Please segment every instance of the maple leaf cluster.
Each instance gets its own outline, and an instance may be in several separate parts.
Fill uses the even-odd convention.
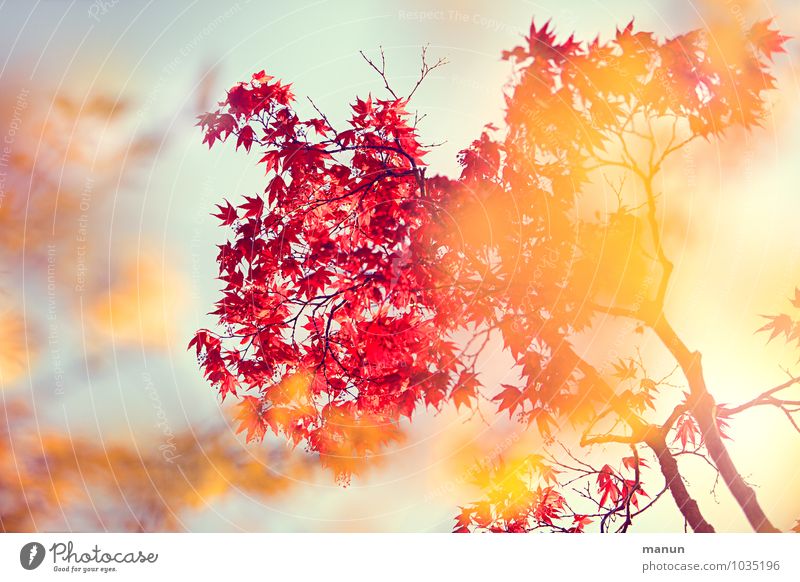
[[[245,203],[219,205],[218,219],[236,235],[219,249],[220,278],[226,285],[214,312],[228,333],[200,330],[192,341],[209,381],[218,388],[222,398],[251,390],[241,401],[239,420],[249,439],[262,439],[268,429],[319,453],[324,462],[345,479],[358,459],[378,453],[384,445],[399,439],[398,419],[411,416],[418,401],[437,408],[447,396],[466,404],[473,394],[466,381],[456,389],[453,381],[466,371],[441,331],[459,318],[459,304],[441,284],[449,259],[431,245],[429,211],[440,192],[423,183],[424,153],[403,100],[356,99],[347,130],[336,131],[325,118],[301,120],[292,107],[293,97],[289,88],[261,72],[231,89],[218,111],[200,117],[208,146],[234,135],[238,146],[249,150],[257,142],[269,180],[263,193],[245,197]]]
[[[515,462],[501,462],[477,475],[476,484],[485,491],[484,500],[464,506],[455,518],[454,533],[467,533],[478,531],[497,533],[520,533],[540,530],[567,533],[583,533],[587,525],[597,521],[602,521],[602,529],[607,530],[606,523],[620,515],[627,515],[629,526],[631,511],[640,511],[640,497],[649,497],[642,486],[640,470],[648,465],[636,455],[623,458],[619,471],[607,464],[596,470],[586,463],[577,469],[533,453]],[[558,485],[560,480],[571,485],[582,482],[587,490],[600,497],[583,514],[573,508],[562,493],[563,486]]]
[[[699,29],[661,41],[647,31],[635,31],[633,21],[617,32],[613,39],[604,43],[597,38],[589,43],[575,42],[573,35],[563,42],[558,42],[549,21],[539,28],[532,22],[526,45],[504,52],[504,58],[520,63],[525,73],[509,103],[509,114],[520,120],[531,115],[524,110],[525,99],[514,98],[533,94],[546,96],[549,107],[537,115],[558,130],[559,141],[569,142],[589,140],[602,144],[602,132],[615,127],[632,97],[643,108],[659,115],[673,114],[687,120],[692,132],[705,136],[718,135],[731,125],[756,126],[763,114],[763,91],[774,87],[775,80],[768,70],[774,53],[784,52],[783,44],[789,38],[770,28],[771,20],[756,22],[745,34],[726,27]],[[564,116],[565,111],[580,110],[581,115]],[[580,108],[574,106],[573,99],[579,99]]]
[[[557,488],[558,469],[538,455],[530,455],[516,462],[501,463],[477,474],[476,484],[485,490],[485,500],[465,506],[456,517],[454,533],[467,533],[478,529],[497,533],[502,532],[520,533],[543,527],[557,528],[560,521],[565,519],[573,524],[576,533],[592,521],[584,516],[568,517],[569,510],[564,498]],[[531,483],[536,483],[536,488],[531,487]]]

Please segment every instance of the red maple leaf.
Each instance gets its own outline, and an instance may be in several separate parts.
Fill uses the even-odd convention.
[[[574,532],[582,532],[586,526],[592,523],[593,521],[592,519],[584,515],[578,514],[573,515]]]
[[[237,405],[238,409],[238,413],[235,419],[240,422],[236,434],[246,431],[246,443],[252,440],[261,441],[265,437],[267,425],[261,412],[262,404],[258,398],[249,395],[245,395]]]
[[[237,149],[242,145],[244,146],[246,151],[249,152],[252,146],[255,136],[253,128],[249,125],[245,125],[239,130],[236,148]]]
[[[766,19],[753,24],[748,34],[749,38],[754,44],[768,59],[772,60],[774,53],[785,52],[783,45],[790,37],[782,35],[776,30],[772,30],[768,27],[772,24],[773,19]]]
[[[784,334],[788,339],[791,334],[794,326],[793,320],[787,314],[778,314],[780,315],[772,316],[763,315],[761,316],[770,320],[767,324],[758,329],[756,333],[764,331],[771,331],[768,343],[781,334]]]
[[[521,405],[522,397],[521,391],[517,388],[510,385],[502,384],[500,385],[505,389],[491,400],[495,401],[499,401],[498,413],[504,410],[508,410],[510,418],[512,416],[515,409]]]
[[[616,505],[620,497],[621,492],[617,484],[617,480],[615,472],[610,466],[606,464],[602,468],[598,474],[597,480],[598,488],[598,492],[602,494],[599,502],[600,506],[605,506],[606,502],[610,500],[613,505]]]
[[[697,444],[697,438],[700,432],[696,422],[690,413],[683,413],[675,422],[675,436],[672,442],[680,441],[682,449],[685,450],[688,443],[691,443],[695,447]]]
[[[244,218],[259,217],[262,215],[264,207],[264,202],[262,198],[258,196],[251,197],[245,196],[244,197],[247,202],[238,207],[246,211]]]
[[[211,214],[218,218],[222,221],[222,226],[227,226],[233,224],[237,220],[238,216],[236,209],[225,199],[226,206],[216,205],[219,210],[220,210],[219,214]]]

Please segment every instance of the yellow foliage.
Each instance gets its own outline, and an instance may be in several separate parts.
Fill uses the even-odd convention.
[[[177,320],[184,311],[186,291],[186,285],[178,273],[152,258],[155,253],[143,251],[139,256],[126,262],[116,280],[104,291],[93,296],[89,309],[90,317],[96,328],[101,334],[112,337],[115,342],[156,347],[162,347],[174,344]]]
[[[0,338],[0,388],[6,387],[27,373],[28,367],[36,352],[35,338],[31,337],[24,320],[20,315],[10,312],[0,313],[0,329],[4,330]]]

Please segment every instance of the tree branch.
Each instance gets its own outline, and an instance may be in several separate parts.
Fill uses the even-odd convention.
[[[633,444],[641,442],[641,437],[632,436],[609,434],[605,434],[603,435],[598,435],[592,436],[582,435],[580,443],[581,446],[588,446],[596,444],[614,443],[629,444]]]
[[[657,433],[651,433],[646,442],[655,453],[666,483],[679,510],[693,531],[697,533],[715,533],[715,528],[707,522],[701,512],[697,503],[690,495],[680,474],[677,462],[667,446],[663,434]]]
[[[369,59],[363,51],[358,51],[364,59],[379,75],[383,81],[386,89],[395,99],[399,99],[399,98],[390,85],[386,73],[385,53],[382,46],[378,47],[380,51],[381,63],[380,69],[370,58]]]
[[[657,257],[662,269],[662,275],[654,302],[659,312],[663,311],[666,294],[674,267],[673,263],[668,258],[663,247],[657,216],[657,210],[656,197],[652,185],[653,173],[643,178],[648,210],[647,215],[647,219],[650,226],[651,234]]]
[[[797,377],[791,376],[790,379],[783,383],[763,392],[749,401],[732,408],[725,407],[725,413],[727,417],[755,406],[762,405],[774,405],[779,404],[794,405],[796,401],[791,401],[773,398],[773,395],[800,382],[800,376]]]
[[[447,59],[443,57],[439,58],[431,67],[426,60],[427,46],[422,47],[420,76],[416,83],[408,95],[407,100],[410,100],[418,88],[431,71],[448,63]]]
[[[727,486],[740,506],[753,529],[758,532],[777,532],[760,505],[752,488],[746,483],[737,470],[721,437],[716,421],[716,405],[713,398],[707,390],[703,376],[700,353],[689,350],[662,315],[653,323],[653,329],[678,362],[688,382],[690,391],[689,407],[702,432],[706,447]]]

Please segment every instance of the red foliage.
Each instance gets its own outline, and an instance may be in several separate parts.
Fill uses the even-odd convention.
[[[200,118],[208,147],[235,135],[237,148],[257,149],[268,179],[262,195],[246,196],[239,206],[220,205],[217,216],[233,237],[218,248],[219,278],[225,284],[214,312],[224,331],[200,330],[192,341],[206,376],[223,397],[245,393],[240,420],[249,440],[263,438],[267,428],[315,452],[343,478],[358,467],[358,459],[378,454],[383,446],[400,438],[399,421],[421,407],[472,406],[481,388],[475,367],[480,348],[491,337],[500,338],[520,368],[522,382],[494,391],[498,409],[535,425],[547,437],[564,418],[585,425],[608,400],[592,376],[580,367],[569,338],[589,325],[594,312],[595,248],[575,232],[593,229],[575,218],[575,198],[611,141],[635,117],[681,119],[691,137],[718,135],[731,125],[756,125],[762,113],[764,91],[774,86],[765,60],[781,50],[785,37],[757,22],[735,54],[723,54],[702,30],[662,40],[629,24],[608,42],[558,41],[549,24],[531,27],[527,43],[503,54],[517,65],[516,83],[506,96],[506,130],[502,136],[491,126],[458,155],[462,170],[458,179],[426,175],[423,148],[405,99],[356,98],[346,128],[336,129],[324,115],[306,120],[298,115],[290,87],[262,72],[232,88],[218,110]],[[552,486],[528,491],[501,515],[504,531],[531,529],[526,519],[545,526],[563,514],[564,500]],[[602,506],[644,493],[606,465],[598,477]],[[493,529],[498,504],[475,504],[457,518],[457,532],[476,526]],[[654,382],[645,378],[636,392],[628,392],[631,410],[653,409]],[[696,429],[686,414],[676,422],[677,441],[695,443]],[[621,361],[616,372],[621,383],[637,376],[636,366]],[[575,513],[571,529],[580,532],[591,519]],[[455,340],[466,332],[474,340],[462,346]]]

